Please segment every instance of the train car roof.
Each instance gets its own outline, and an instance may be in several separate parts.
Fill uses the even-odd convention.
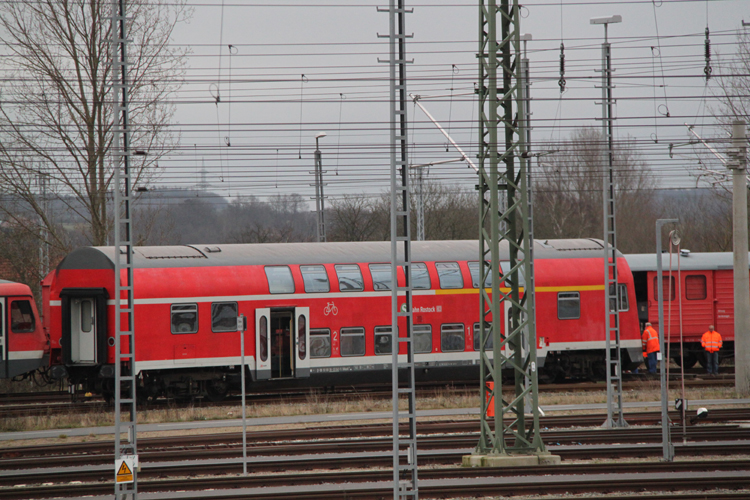
[[[390,241],[378,242],[284,243],[186,245],[172,246],[146,246],[134,248],[134,264],[136,268],[193,267],[255,265],[316,264],[370,262],[390,262]],[[445,240],[441,241],[412,241],[412,261],[439,261],[478,260],[478,242],[474,240]],[[562,258],[586,258],[602,256],[602,241],[594,239],[569,239],[565,240],[535,240],[535,257],[547,259]],[[112,269],[114,265],[114,247],[84,247],[73,251],[62,260],[56,269]],[[501,244],[501,261],[508,258],[507,241]]]
[[[29,286],[21,283],[5,280],[0,279],[0,295],[5,296],[27,296],[31,295],[31,290]]]
[[[680,257],[680,269],[688,271],[733,269],[733,254],[730,252],[718,252],[692,253]],[[656,254],[632,254],[624,255],[632,272],[651,271],[656,271],[657,263],[656,258]],[[669,253],[662,253],[662,269],[666,271],[669,267]],[[672,254],[672,269],[677,270],[677,254]]]

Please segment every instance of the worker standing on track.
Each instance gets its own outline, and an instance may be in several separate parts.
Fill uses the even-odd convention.
[[[657,354],[660,350],[658,333],[651,325],[648,321],[642,335],[642,347],[644,354],[647,358],[647,362],[648,372],[654,374],[656,373],[657,360]]]
[[[708,331],[705,332],[702,337],[701,342],[706,354],[706,367],[708,375],[717,375],[718,373],[719,358],[718,353],[723,344],[721,336],[718,332],[714,330],[714,325],[710,325]]]

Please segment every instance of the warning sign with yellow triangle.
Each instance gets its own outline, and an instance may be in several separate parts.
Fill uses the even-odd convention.
[[[128,460],[127,458],[124,458],[116,460],[116,483],[130,483],[134,482],[133,472],[133,465],[132,460]]]

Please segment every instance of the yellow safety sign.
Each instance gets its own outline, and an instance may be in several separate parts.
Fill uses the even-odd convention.
[[[120,459],[116,461],[116,483],[130,483],[134,482],[134,478],[132,470],[133,469],[133,465],[131,460],[124,459]]]

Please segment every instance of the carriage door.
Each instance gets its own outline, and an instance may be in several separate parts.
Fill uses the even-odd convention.
[[[97,342],[96,333],[95,300],[92,298],[71,298],[70,302],[71,340],[71,361],[74,363],[92,364],[96,363]]]
[[[308,349],[309,343],[309,307],[295,307],[295,316],[296,320],[295,325],[295,371],[294,376],[298,378],[306,378],[310,376],[310,365]]]
[[[255,314],[255,380],[266,380],[271,378],[271,374],[270,346],[269,326],[270,322],[270,308],[257,308]]]

